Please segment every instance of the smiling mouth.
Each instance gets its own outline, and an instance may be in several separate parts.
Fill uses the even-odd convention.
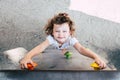
[[[58,37],[59,39],[63,39],[65,37]]]

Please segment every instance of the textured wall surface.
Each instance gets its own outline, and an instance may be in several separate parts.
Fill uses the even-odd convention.
[[[1,71],[0,74],[0,80],[120,80],[120,72],[92,72],[90,71],[91,72],[79,71],[30,71],[32,72],[28,71],[8,71],[4,72],[6,71]]]
[[[100,55],[101,56],[107,59],[108,59],[110,64],[114,64],[116,68],[120,69],[120,64],[118,64],[118,60],[120,59],[119,52],[120,54],[120,42],[119,44],[120,38],[120,24],[118,23],[112,22],[102,19],[92,16],[82,13],[78,11],[73,11],[68,9],[70,2],[69,0],[59,0],[61,1],[55,0],[50,1],[48,0],[0,0],[0,62],[2,64],[4,64],[4,62],[2,62],[4,59],[2,52],[6,50],[18,47],[23,47],[27,49],[27,50],[31,50],[34,47],[40,43],[45,39],[45,35],[42,29],[45,25],[48,19],[60,12],[65,12],[69,13],[69,14],[74,21],[76,25],[76,36],[81,44],[89,48]]]

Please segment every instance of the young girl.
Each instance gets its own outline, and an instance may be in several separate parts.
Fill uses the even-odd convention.
[[[53,17],[48,23],[45,27],[45,31],[48,36],[47,37],[45,41],[44,41],[40,44],[34,48],[29,52],[26,55],[20,62],[21,68],[27,68],[27,63],[29,63],[33,64],[32,57],[39,54],[45,50],[49,45],[51,45],[58,49],[62,51],[63,55],[67,50],[66,50],[69,46],[73,46],[77,51],[83,55],[84,55],[91,58],[95,60],[96,63],[98,63],[100,68],[102,69],[106,67],[105,61],[104,63],[97,55],[95,55],[97,54],[89,50],[82,46],[74,36],[74,32],[75,30],[73,26],[73,22],[70,18],[67,13],[59,13],[59,14]]]

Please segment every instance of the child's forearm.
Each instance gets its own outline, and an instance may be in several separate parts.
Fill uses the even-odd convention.
[[[25,58],[29,58],[30,59],[36,55],[37,55],[43,51],[40,51],[39,47],[38,46],[36,47],[26,54]]]
[[[49,44],[48,40],[45,40],[45,41],[34,48],[29,52],[27,53],[25,57],[30,59],[34,56],[39,54],[45,50],[45,47],[46,49],[49,45]]]
[[[99,58],[97,54],[88,49],[87,49],[80,44],[81,43],[76,43],[74,46],[77,51],[83,55],[84,55],[93,59]]]
[[[99,56],[97,54],[90,50],[83,47],[80,49],[80,53],[84,55],[93,59],[99,58]]]

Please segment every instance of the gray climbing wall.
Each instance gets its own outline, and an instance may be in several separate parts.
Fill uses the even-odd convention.
[[[55,0],[50,1],[48,0],[0,0],[0,64],[4,64],[4,58],[2,52],[6,50],[18,47],[23,47],[27,49],[27,50],[31,50],[34,47],[40,43],[45,39],[45,35],[42,29],[45,25],[48,19],[52,17],[53,15],[58,13],[61,12],[65,12],[69,13],[69,14],[74,21],[76,25],[76,36],[81,44],[89,48],[100,55],[101,56],[109,60],[109,64],[114,64],[117,69],[120,69],[120,64],[118,64],[118,62],[120,58],[119,54],[120,52],[120,42],[119,44],[120,38],[120,24],[92,16],[82,13],[83,12],[69,10],[70,1],[68,0],[59,0],[61,1]],[[74,74],[74,72],[71,72],[71,74],[61,72],[55,75],[61,74],[70,75]],[[47,75],[48,73],[52,73],[53,72],[49,72],[46,74],[46,73],[42,75]],[[79,75],[80,73],[75,72],[75,74]],[[2,76],[2,72],[0,72],[1,74]],[[49,75],[52,76],[54,75],[54,72],[53,75]],[[5,74],[7,73],[6,71]],[[85,73],[88,74],[90,73]],[[1,65],[0,67],[1,69]]]

